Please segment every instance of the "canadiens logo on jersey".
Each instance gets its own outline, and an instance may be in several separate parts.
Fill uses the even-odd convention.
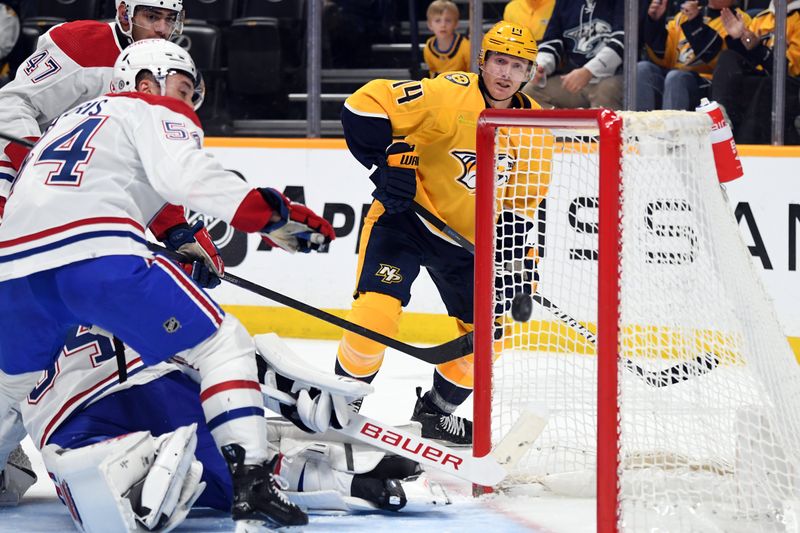
[[[403,280],[403,276],[400,273],[400,269],[391,265],[385,264],[380,264],[380,268],[375,275],[382,278],[382,282],[387,284],[398,283]]]
[[[463,150],[451,150],[450,155],[457,159],[462,167],[462,173],[456,180],[469,190],[474,193],[476,186],[476,165],[477,159],[475,151]],[[507,154],[499,154],[497,162],[496,185],[502,185],[508,182],[511,172],[515,165],[515,160]]]

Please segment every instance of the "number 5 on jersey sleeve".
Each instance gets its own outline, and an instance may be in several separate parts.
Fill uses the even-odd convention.
[[[49,185],[60,186],[80,186],[83,175],[82,167],[91,159],[96,147],[89,145],[94,135],[105,122],[108,117],[102,116],[93,116],[87,118],[70,131],[49,142],[43,149],[33,165],[48,164],[54,164],[58,166],[48,174],[45,183]]]

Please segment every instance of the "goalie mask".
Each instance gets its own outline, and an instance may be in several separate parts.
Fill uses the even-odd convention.
[[[188,75],[193,81],[195,91],[192,100],[195,111],[199,108],[204,98],[205,87],[201,76],[188,52],[175,43],[160,39],[148,39],[136,42],[125,48],[115,62],[112,80],[112,91],[116,93],[136,90],[136,79],[138,74],[143,71],[151,73],[160,86],[162,97],[166,92],[166,80],[169,75],[179,72]]]
[[[523,83],[529,80],[536,66],[536,58],[538,54],[538,48],[535,40],[530,31],[526,28],[517,24],[505,21],[500,21],[491,28],[483,37],[479,60],[479,68],[494,76],[508,76],[513,81]],[[515,61],[514,57],[527,61],[527,65],[519,61]]]
[[[155,16],[155,9],[161,9],[175,12],[174,17],[169,17],[166,22],[170,27],[166,37],[168,40],[182,33],[185,16],[183,5],[183,0],[116,0],[116,17],[117,25],[122,33],[133,39],[132,33],[134,24],[133,18],[138,9],[143,10],[151,10]],[[123,15],[120,15],[119,8],[123,3],[126,9]],[[123,22],[128,23],[128,30],[123,30]]]

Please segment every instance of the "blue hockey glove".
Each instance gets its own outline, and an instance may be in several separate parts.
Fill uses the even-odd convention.
[[[416,195],[416,169],[419,163],[419,157],[412,146],[405,142],[395,142],[386,149],[386,161],[380,163],[370,177],[376,186],[372,196],[381,202],[389,215],[402,212],[409,208]]]
[[[224,263],[208,232],[204,227],[203,221],[199,220],[191,227],[186,224],[180,224],[168,230],[164,242],[167,247],[190,258],[193,262],[182,265],[185,271],[203,288],[211,289],[219,285],[224,272]]]

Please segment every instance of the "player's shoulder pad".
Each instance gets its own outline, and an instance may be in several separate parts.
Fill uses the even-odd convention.
[[[175,98],[158,95],[152,95],[139,92],[123,92],[121,93],[110,93],[105,96],[109,97],[128,98],[143,101],[150,105],[163,107],[182,115],[191,120],[198,128],[202,128],[200,120],[194,110],[187,104]]]
[[[116,38],[111,24],[92,20],[81,20],[79,21],[69,22],[53,27],[48,34],[53,43],[71,59],[82,67],[112,67],[121,51],[121,47]]]

